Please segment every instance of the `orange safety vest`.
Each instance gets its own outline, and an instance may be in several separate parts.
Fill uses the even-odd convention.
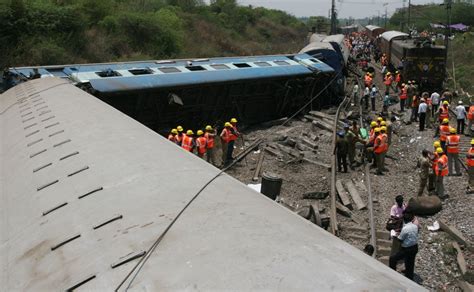
[[[441,125],[439,126],[440,132],[440,141],[446,141],[447,139],[447,137],[450,133],[450,129],[449,125]]]
[[[385,140],[382,134],[380,134],[375,138],[374,147],[374,153],[379,154],[384,153],[386,150],[386,145]]]
[[[388,142],[388,135],[386,133],[382,133],[381,135],[382,137],[384,148],[384,152],[387,152],[389,147]]]
[[[440,108],[439,120],[441,121],[446,118],[450,119],[449,118],[449,109],[446,107],[443,106],[441,107]]]
[[[436,164],[435,172],[436,176],[440,176],[444,177],[444,176],[448,175],[448,159],[446,155],[444,153],[438,160]]]
[[[236,133],[238,132],[237,128],[236,126],[232,126],[233,130],[229,131],[230,132],[230,136],[229,141],[233,141],[237,140],[238,136]]]
[[[407,88],[405,87],[403,87],[400,94],[400,99],[403,100],[407,99]]]
[[[460,137],[461,136],[455,134],[447,136],[447,152],[449,153],[458,154],[459,152],[459,145]]]
[[[436,170],[436,166],[439,158],[439,154],[435,152],[434,153],[434,158],[432,160],[432,168],[435,172]],[[435,150],[436,152],[436,149]]]
[[[201,136],[196,139],[196,144],[198,151],[199,154],[204,154],[206,151],[207,143],[207,139],[205,137]]]
[[[225,143],[229,143],[230,139],[230,134],[231,136],[230,130],[226,128],[224,128],[221,133],[221,135],[220,135],[222,139]]]
[[[187,135],[183,137],[182,142],[182,148],[186,150],[187,151],[192,152],[193,148],[193,138]]]
[[[415,108],[419,106],[419,98],[416,96],[414,96],[412,104],[412,107],[416,107]]]
[[[401,80],[401,75],[399,74],[397,74],[395,78],[395,82],[399,83]]]
[[[467,155],[466,156],[466,162],[467,166],[472,167],[474,167],[474,147],[471,147],[468,151]]]
[[[467,117],[469,120],[473,120],[474,118],[474,105],[473,105],[469,107],[469,111],[468,112]]]
[[[384,82],[384,84],[390,86],[392,82],[392,78],[390,76],[386,76]]]
[[[374,129],[370,129],[369,136],[369,144],[373,144],[374,143],[375,135]]]
[[[370,86],[372,82],[372,78],[370,76],[366,75],[365,75],[364,79],[365,85],[370,87]]]
[[[211,149],[214,148],[214,135],[212,135],[209,133],[205,133],[204,136],[206,138],[207,142],[207,149]]]

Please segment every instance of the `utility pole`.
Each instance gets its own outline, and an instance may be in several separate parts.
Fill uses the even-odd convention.
[[[388,3],[384,3],[383,6],[385,6],[385,14],[384,18],[385,16],[384,25],[385,30],[387,27],[387,7]]]
[[[411,0],[408,0],[408,19],[407,24],[408,32],[410,31],[411,19]]]
[[[448,63],[448,52],[449,40],[449,36],[451,33],[451,27],[450,29],[451,21],[451,14],[452,0],[446,0],[446,4],[445,2],[447,13],[447,19],[445,28],[445,52],[446,50],[445,63],[447,69]]]
[[[378,14],[377,19],[377,26],[380,26],[380,10],[376,10]]]
[[[335,1],[336,0],[332,0],[331,13],[331,27],[330,34],[336,34],[337,32],[337,27],[336,22],[337,22],[336,18]]]

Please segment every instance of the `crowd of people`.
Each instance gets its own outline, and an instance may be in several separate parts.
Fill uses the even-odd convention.
[[[217,135],[217,130],[210,125],[207,125],[204,130],[198,129],[195,134],[193,130],[188,130],[185,132],[182,126],[178,126],[170,131],[168,136],[168,140],[183,148],[183,149],[192,153],[196,153],[200,158],[205,159],[210,163],[217,166],[218,164],[215,151],[217,143],[215,143]],[[235,142],[240,135],[241,135],[237,127],[237,118],[233,118],[228,122],[224,122],[224,127],[219,135],[221,148],[222,148],[222,162],[221,167],[225,166],[233,161],[233,153]]]

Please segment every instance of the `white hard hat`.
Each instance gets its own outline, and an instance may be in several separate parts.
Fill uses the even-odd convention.
[[[458,100],[458,104],[462,104],[464,103],[460,100],[459,102]]]

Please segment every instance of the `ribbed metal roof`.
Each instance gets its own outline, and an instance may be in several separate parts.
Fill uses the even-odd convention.
[[[384,39],[388,41],[390,41],[393,39],[401,39],[409,36],[408,35],[408,34],[402,32],[396,31],[387,31],[383,33],[380,36]]]

